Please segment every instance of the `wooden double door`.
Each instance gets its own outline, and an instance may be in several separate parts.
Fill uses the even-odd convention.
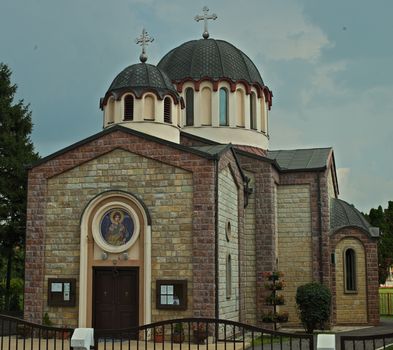
[[[95,267],[93,271],[93,327],[99,329],[117,329],[135,327],[139,326],[139,298],[138,294],[139,286],[139,273],[138,268]]]

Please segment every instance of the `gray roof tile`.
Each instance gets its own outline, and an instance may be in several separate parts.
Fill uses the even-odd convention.
[[[267,158],[274,160],[277,162],[281,169],[286,170],[304,170],[322,168],[327,166],[328,157],[332,150],[332,148],[327,148],[304,149],[288,150],[271,150],[267,151]]]
[[[379,237],[379,228],[371,226],[367,221],[363,215],[352,205],[342,200],[335,198],[330,198],[330,227],[332,232],[334,232],[341,228],[348,227],[357,227],[365,231],[372,237]]]

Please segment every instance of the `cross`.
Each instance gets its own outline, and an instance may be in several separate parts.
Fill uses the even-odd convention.
[[[145,49],[149,42],[153,42],[154,40],[154,38],[150,37],[146,30],[143,27],[142,33],[140,37],[136,39],[136,44],[140,44],[142,47],[142,52],[140,56],[140,61],[143,63],[147,61],[147,57]]]
[[[208,27],[207,29],[208,22],[206,22],[210,19],[215,20],[217,19],[217,15],[215,14],[208,15],[209,8],[206,6],[204,6],[203,9],[203,15],[198,15],[193,18],[198,22],[201,20],[205,21],[204,22],[204,27],[203,38],[206,39],[209,37]]]

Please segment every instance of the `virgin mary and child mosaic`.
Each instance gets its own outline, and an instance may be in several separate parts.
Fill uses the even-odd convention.
[[[111,245],[116,246],[120,246],[126,244],[131,238],[133,234],[134,228],[134,223],[129,213],[122,209],[115,208],[108,211],[104,214],[101,220],[100,231],[101,229],[101,235],[106,242]]]

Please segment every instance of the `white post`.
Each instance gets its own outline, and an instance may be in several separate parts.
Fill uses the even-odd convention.
[[[335,350],[336,348],[335,339],[335,335],[333,334],[319,334],[317,337],[317,350]]]

